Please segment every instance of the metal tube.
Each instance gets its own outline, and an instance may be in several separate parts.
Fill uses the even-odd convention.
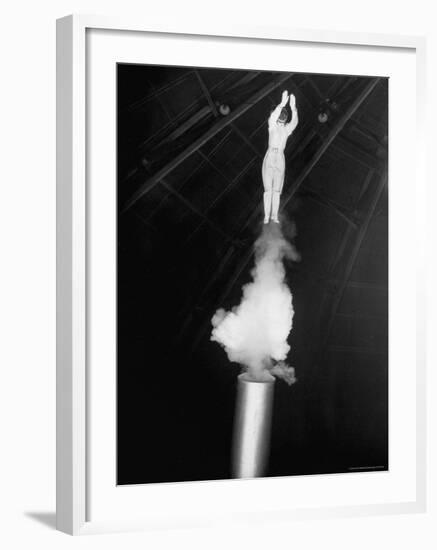
[[[234,478],[247,478],[260,477],[265,474],[269,453],[271,420],[275,378],[271,377],[265,381],[253,381],[246,373],[239,375],[233,436],[232,461],[232,474]]]

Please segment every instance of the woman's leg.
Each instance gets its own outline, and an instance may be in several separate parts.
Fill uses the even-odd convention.
[[[273,178],[273,172],[272,168],[267,165],[266,158],[263,163],[262,171],[262,175],[264,190],[263,200],[264,204],[264,223],[267,224],[270,218],[272,207],[272,200]]]
[[[284,179],[284,170],[275,170],[273,181],[272,206],[271,217],[274,222],[279,223],[278,216],[279,209],[280,203],[280,197],[282,190]]]

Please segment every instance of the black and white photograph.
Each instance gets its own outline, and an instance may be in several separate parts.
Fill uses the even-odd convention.
[[[377,550],[388,545],[396,550],[437,549],[437,403],[437,338],[437,196],[435,152],[437,79],[437,40],[433,3],[420,1],[403,10],[395,0],[367,1],[361,8],[344,0],[292,3],[282,0],[263,3],[223,0],[221,4],[97,0],[59,2],[19,0],[4,5],[2,34],[2,114],[1,311],[2,315],[1,374],[1,548],[8,550],[70,550],[77,543],[81,550],[247,550]]]
[[[389,381],[388,356],[388,218],[389,79],[381,76],[293,72],[292,61],[289,72],[117,63],[117,485],[336,474],[389,471],[388,437]]]

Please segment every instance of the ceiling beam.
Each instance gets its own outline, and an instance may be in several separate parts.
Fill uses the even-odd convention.
[[[258,158],[262,158],[261,154],[253,144],[250,139],[255,135],[266,125],[266,121],[262,121],[251,133],[250,136],[247,136],[237,128],[236,124],[231,124],[229,132],[212,148],[208,155],[210,155],[218,150],[227,140],[234,130],[256,154]],[[217,205],[244,175],[251,167],[256,160],[256,158],[252,158],[249,162],[230,182],[227,177],[228,186],[224,188],[214,200],[212,204],[206,209],[205,214],[206,215]],[[201,153],[202,160],[187,177],[180,187],[182,189],[186,182],[202,167],[208,162],[212,162],[201,152],[200,148],[197,153]],[[206,222],[202,221],[192,232],[187,239],[183,247],[187,244],[203,225]],[[149,215],[148,220],[152,218],[164,202],[168,196],[167,194],[153,212]],[[213,168],[217,168],[214,164]]]
[[[223,237],[227,241],[233,242],[235,240],[233,238],[221,229],[218,225],[213,222],[203,213],[194,206],[189,200],[184,197],[169,184],[163,179],[159,183],[171,194],[175,196],[178,200],[199,217],[206,223]]]
[[[236,125],[236,124],[232,123],[231,126],[232,130],[234,130],[237,134],[252,150],[257,156],[259,158],[263,158],[263,154],[253,144],[250,140]]]
[[[237,119],[270,93],[285,82],[292,77],[292,73],[290,73],[279,77],[273,82],[265,86],[260,90],[254,94],[246,101],[225,117],[219,120],[206,132],[187,147],[184,151],[179,154],[141,185],[137,191],[135,191],[125,204],[122,210],[124,212],[131,208],[136,201],[151,190],[164,178],[214,136]]]
[[[200,148],[197,152],[206,163],[218,174],[229,184],[232,180],[225,174],[217,164],[210,159]]]
[[[180,191],[184,189],[185,184],[199,171],[207,164],[205,160],[202,159],[199,163],[196,164],[193,170],[189,173],[187,175],[180,184],[179,187]],[[167,193],[149,215],[147,219],[150,221],[152,219],[165,203],[170,193]],[[230,129],[210,151],[210,154],[215,153],[228,139],[232,133]]]
[[[244,76],[235,83],[228,88],[228,91],[233,90],[233,91],[237,88],[248,84],[262,73],[262,71],[250,71]]]
[[[318,318],[322,320],[322,315],[326,304],[327,313],[324,317],[325,321],[320,323],[322,332],[320,333],[318,350],[315,350],[313,363],[308,373],[308,387],[312,392],[311,388],[315,385],[317,378],[318,365],[322,364],[323,355],[329,347],[329,340],[331,333],[332,326],[336,317],[343,296],[347,287],[366,288],[377,286],[350,280],[351,275],[363,241],[366,235],[368,228],[373,217],[379,200],[387,183],[387,170],[380,176],[376,184],[373,189],[373,194],[369,206],[359,230],[354,233],[355,237],[350,253],[341,277],[327,280],[328,286],[320,303]],[[338,261],[338,256],[343,254],[347,244],[352,235],[351,227],[348,227],[342,239],[336,261],[331,267],[331,272],[336,268]],[[369,169],[368,178],[374,181],[375,172]]]
[[[344,269],[343,274],[333,295],[329,309],[326,323],[324,327],[324,335],[320,347],[318,359],[320,359],[328,343],[333,322],[347,286],[354,286],[356,283],[349,281],[351,275],[357,258],[363,242],[381,196],[387,183],[387,172],[386,169],[379,179],[375,187],[372,198],[364,219],[356,235],[355,240]],[[368,285],[364,283],[367,289]]]
[[[314,92],[316,97],[319,102],[327,98],[325,98],[320,89],[314,81],[310,74],[308,76],[306,80]]]
[[[345,148],[343,152],[349,156],[353,157],[354,153],[356,154],[356,160],[357,160],[366,166],[370,167],[374,166],[376,159],[372,158],[372,155],[363,151],[361,155],[360,148],[356,146],[351,148],[353,150],[348,152],[347,143],[348,140],[343,137],[339,136],[339,139],[335,144],[336,149],[340,144],[337,142],[341,141]],[[338,94],[343,92],[348,83],[347,81],[343,84],[340,90],[335,91],[335,83],[326,93],[322,93],[312,78],[309,75],[306,80],[315,91],[317,96],[320,101],[328,99],[335,99]],[[361,122],[352,117],[350,118],[349,124],[352,130],[355,130],[367,138],[371,140],[380,147],[384,146],[381,142],[370,130],[363,127]],[[317,104],[312,107],[317,109]],[[338,150],[342,150],[339,146]]]
[[[241,179],[253,166],[257,159],[256,157],[253,157],[235,177],[231,180],[228,179],[228,185],[224,188],[222,190],[207,208],[205,212],[205,215],[212,211],[217,204],[230,192]],[[183,248],[187,245],[198,232],[204,224],[206,222],[202,221],[192,232],[188,237],[184,243]]]
[[[193,70],[189,70],[189,71],[185,73],[173,80],[165,84],[161,87],[156,90],[151,84],[152,91],[147,95],[135,101],[127,107],[126,111],[133,111],[140,108],[147,102],[152,99],[157,99],[158,96],[168,91],[175,86],[179,85],[189,77],[193,72]]]
[[[256,154],[240,171],[231,181],[227,180],[228,184],[217,196],[204,212],[206,216],[214,207],[218,205],[221,200],[227,195],[252,167],[257,160],[257,159],[262,158],[261,154],[258,154],[257,149],[251,144],[250,138],[257,134],[264,125],[266,125],[266,121],[262,121],[251,133],[249,137],[244,134],[238,130],[237,132],[248,145],[252,145],[252,149]],[[192,231],[182,246],[182,250],[186,246],[204,225],[204,221],[201,221],[199,225]],[[231,128],[237,130],[235,125],[231,123]],[[220,269],[214,271],[216,277]],[[209,289],[209,284],[205,287]]]
[[[356,220],[354,218],[354,212],[349,212],[345,209],[343,209],[338,206],[332,201],[327,197],[315,191],[311,190],[299,195],[304,198],[308,197],[311,200],[321,205],[329,208],[333,211],[347,223],[355,229],[358,227]]]
[[[381,172],[381,167],[382,161],[377,157],[371,154],[347,139],[343,136],[339,135],[332,145],[333,148],[338,150],[339,152],[357,162],[358,162],[367,168],[374,168],[376,171]]]
[[[209,106],[215,118],[218,118],[219,114],[217,110],[217,108],[207,87],[205,83],[198,70],[195,70],[195,73],[198,80],[203,93],[207,100]]]
[[[214,200],[205,211],[205,216],[220,202],[223,197],[233,189],[238,182],[250,169],[256,161],[258,157],[253,157],[249,162],[228,184]],[[177,339],[180,340],[184,335],[192,320],[192,309],[191,304],[189,309],[184,316],[185,320],[181,327]],[[205,223],[203,219],[190,234],[181,247],[182,252],[188,244],[189,244]],[[216,277],[221,273],[221,266],[219,265],[215,271],[213,276],[209,281],[202,293],[202,296],[207,293],[210,286],[214,282]],[[227,262],[227,257],[233,253],[233,246],[231,246],[222,259],[224,266]]]
[[[342,239],[336,253],[331,262],[328,272],[328,277],[335,272],[335,270],[343,255],[350,238],[353,233],[352,229],[349,225],[346,229],[343,234]],[[374,176],[374,169],[369,169],[363,184],[360,192],[360,196],[356,204],[357,205],[362,195],[361,191],[365,188],[367,190]],[[319,307],[324,308],[324,301],[322,300]],[[355,216],[359,215],[358,214],[358,210],[355,211]],[[322,312],[320,308],[319,319]]]
[[[202,108],[193,115],[179,126],[160,142],[159,147],[169,141],[173,141],[177,139],[185,133],[191,128],[205,118],[210,114],[211,110],[210,106],[205,106]]]
[[[228,194],[253,165],[256,161],[257,158],[262,158],[261,154],[258,154],[257,150],[252,144],[252,150],[258,155],[252,158],[231,181],[227,187],[225,187],[208,207],[204,213],[207,214]],[[267,124],[267,120],[263,120],[251,133],[248,137],[238,130],[237,132],[249,146],[251,144],[250,139],[254,136]],[[183,246],[188,243],[203,225],[202,221],[188,237],[186,242]],[[234,124],[230,124],[232,129],[237,130],[237,128]]]

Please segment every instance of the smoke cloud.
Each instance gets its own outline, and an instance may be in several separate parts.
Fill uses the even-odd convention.
[[[241,303],[230,311],[219,309],[212,318],[213,331],[210,338],[224,347],[230,361],[243,365],[252,380],[259,381],[270,379],[272,375],[281,378],[290,385],[296,381],[293,369],[284,362],[290,349],[287,339],[292,327],[294,313],[291,293],[285,280],[284,258],[299,261],[299,255],[294,247],[284,237],[278,224],[263,225],[263,232],[254,244],[255,266],[251,273],[252,281],[243,287]]]

